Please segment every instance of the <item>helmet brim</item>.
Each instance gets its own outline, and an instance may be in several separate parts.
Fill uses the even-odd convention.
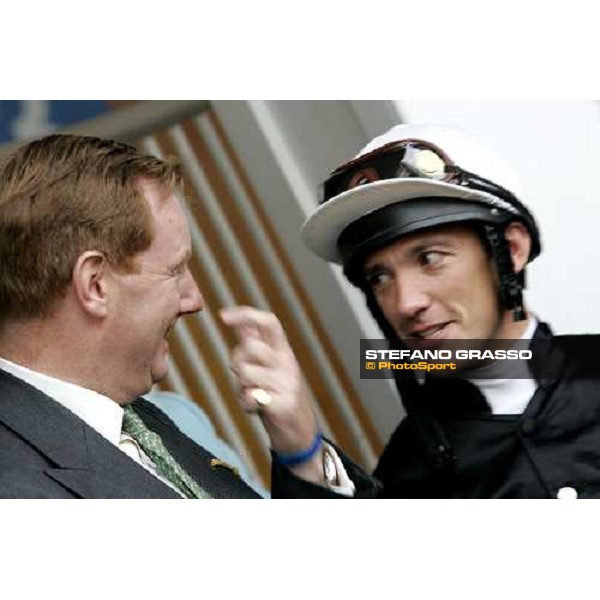
[[[342,232],[352,224],[373,212],[391,205],[419,199],[432,198],[464,200],[479,204],[486,210],[499,209],[513,214],[518,218],[518,212],[513,206],[491,194],[457,185],[433,180],[416,178],[405,180],[384,180],[351,189],[331,199],[319,207],[305,222],[302,228],[301,235],[308,247],[325,260],[338,263],[345,262],[338,244]],[[433,226],[467,219],[456,216],[452,220],[441,221],[426,226]],[[445,212],[436,215],[442,220]],[[396,233],[397,237],[404,233]],[[418,230],[413,226],[412,231]]]

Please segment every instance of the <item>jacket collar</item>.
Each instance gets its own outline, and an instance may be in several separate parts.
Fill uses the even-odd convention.
[[[539,384],[548,379],[557,379],[563,370],[566,357],[557,344],[554,343],[554,336],[552,331],[548,324],[540,322],[537,327],[532,338],[530,346],[532,353],[532,357],[530,365],[531,370],[536,380]]]

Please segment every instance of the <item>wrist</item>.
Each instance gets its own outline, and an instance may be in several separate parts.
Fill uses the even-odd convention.
[[[285,419],[270,416],[263,419],[263,424],[269,438],[271,447],[274,453],[278,455],[284,455],[300,453],[310,448],[314,442],[319,431],[317,424],[311,413],[310,418],[305,417],[288,421]]]
[[[323,442],[323,438],[320,432],[317,432],[309,446],[297,451],[291,452],[284,452],[273,450],[273,456],[281,465],[288,467],[296,467],[309,462],[319,454],[322,452]]]
[[[279,453],[273,450],[273,456],[275,461],[281,464],[292,472],[296,476],[307,481],[320,485],[325,485],[324,458],[324,445],[322,435],[318,432],[309,446],[297,452],[289,453]]]

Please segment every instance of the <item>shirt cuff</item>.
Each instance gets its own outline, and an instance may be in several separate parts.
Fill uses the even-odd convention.
[[[327,487],[336,493],[349,497],[353,497],[355,493],[355,485],[349,477],[342,462],[334,448],[326,442],[323,443],[325,456],[324,460],[329,463],[329,467],[332,473],[326,473]],[[335,484],[329,483],[331,481],[335,481]],[[326,465],[326,470],[329,470]]]

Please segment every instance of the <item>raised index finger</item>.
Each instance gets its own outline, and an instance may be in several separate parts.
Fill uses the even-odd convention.
[[[259,334],[261,338],[275,349],[287,347],[288,343],[284,330],[280,322],[272,312],[262,310],[248,306],[238,306],[229,308],[223,308],[219,310],[222,322],[233,328],[241,341],[248,331],[256,330]]]

